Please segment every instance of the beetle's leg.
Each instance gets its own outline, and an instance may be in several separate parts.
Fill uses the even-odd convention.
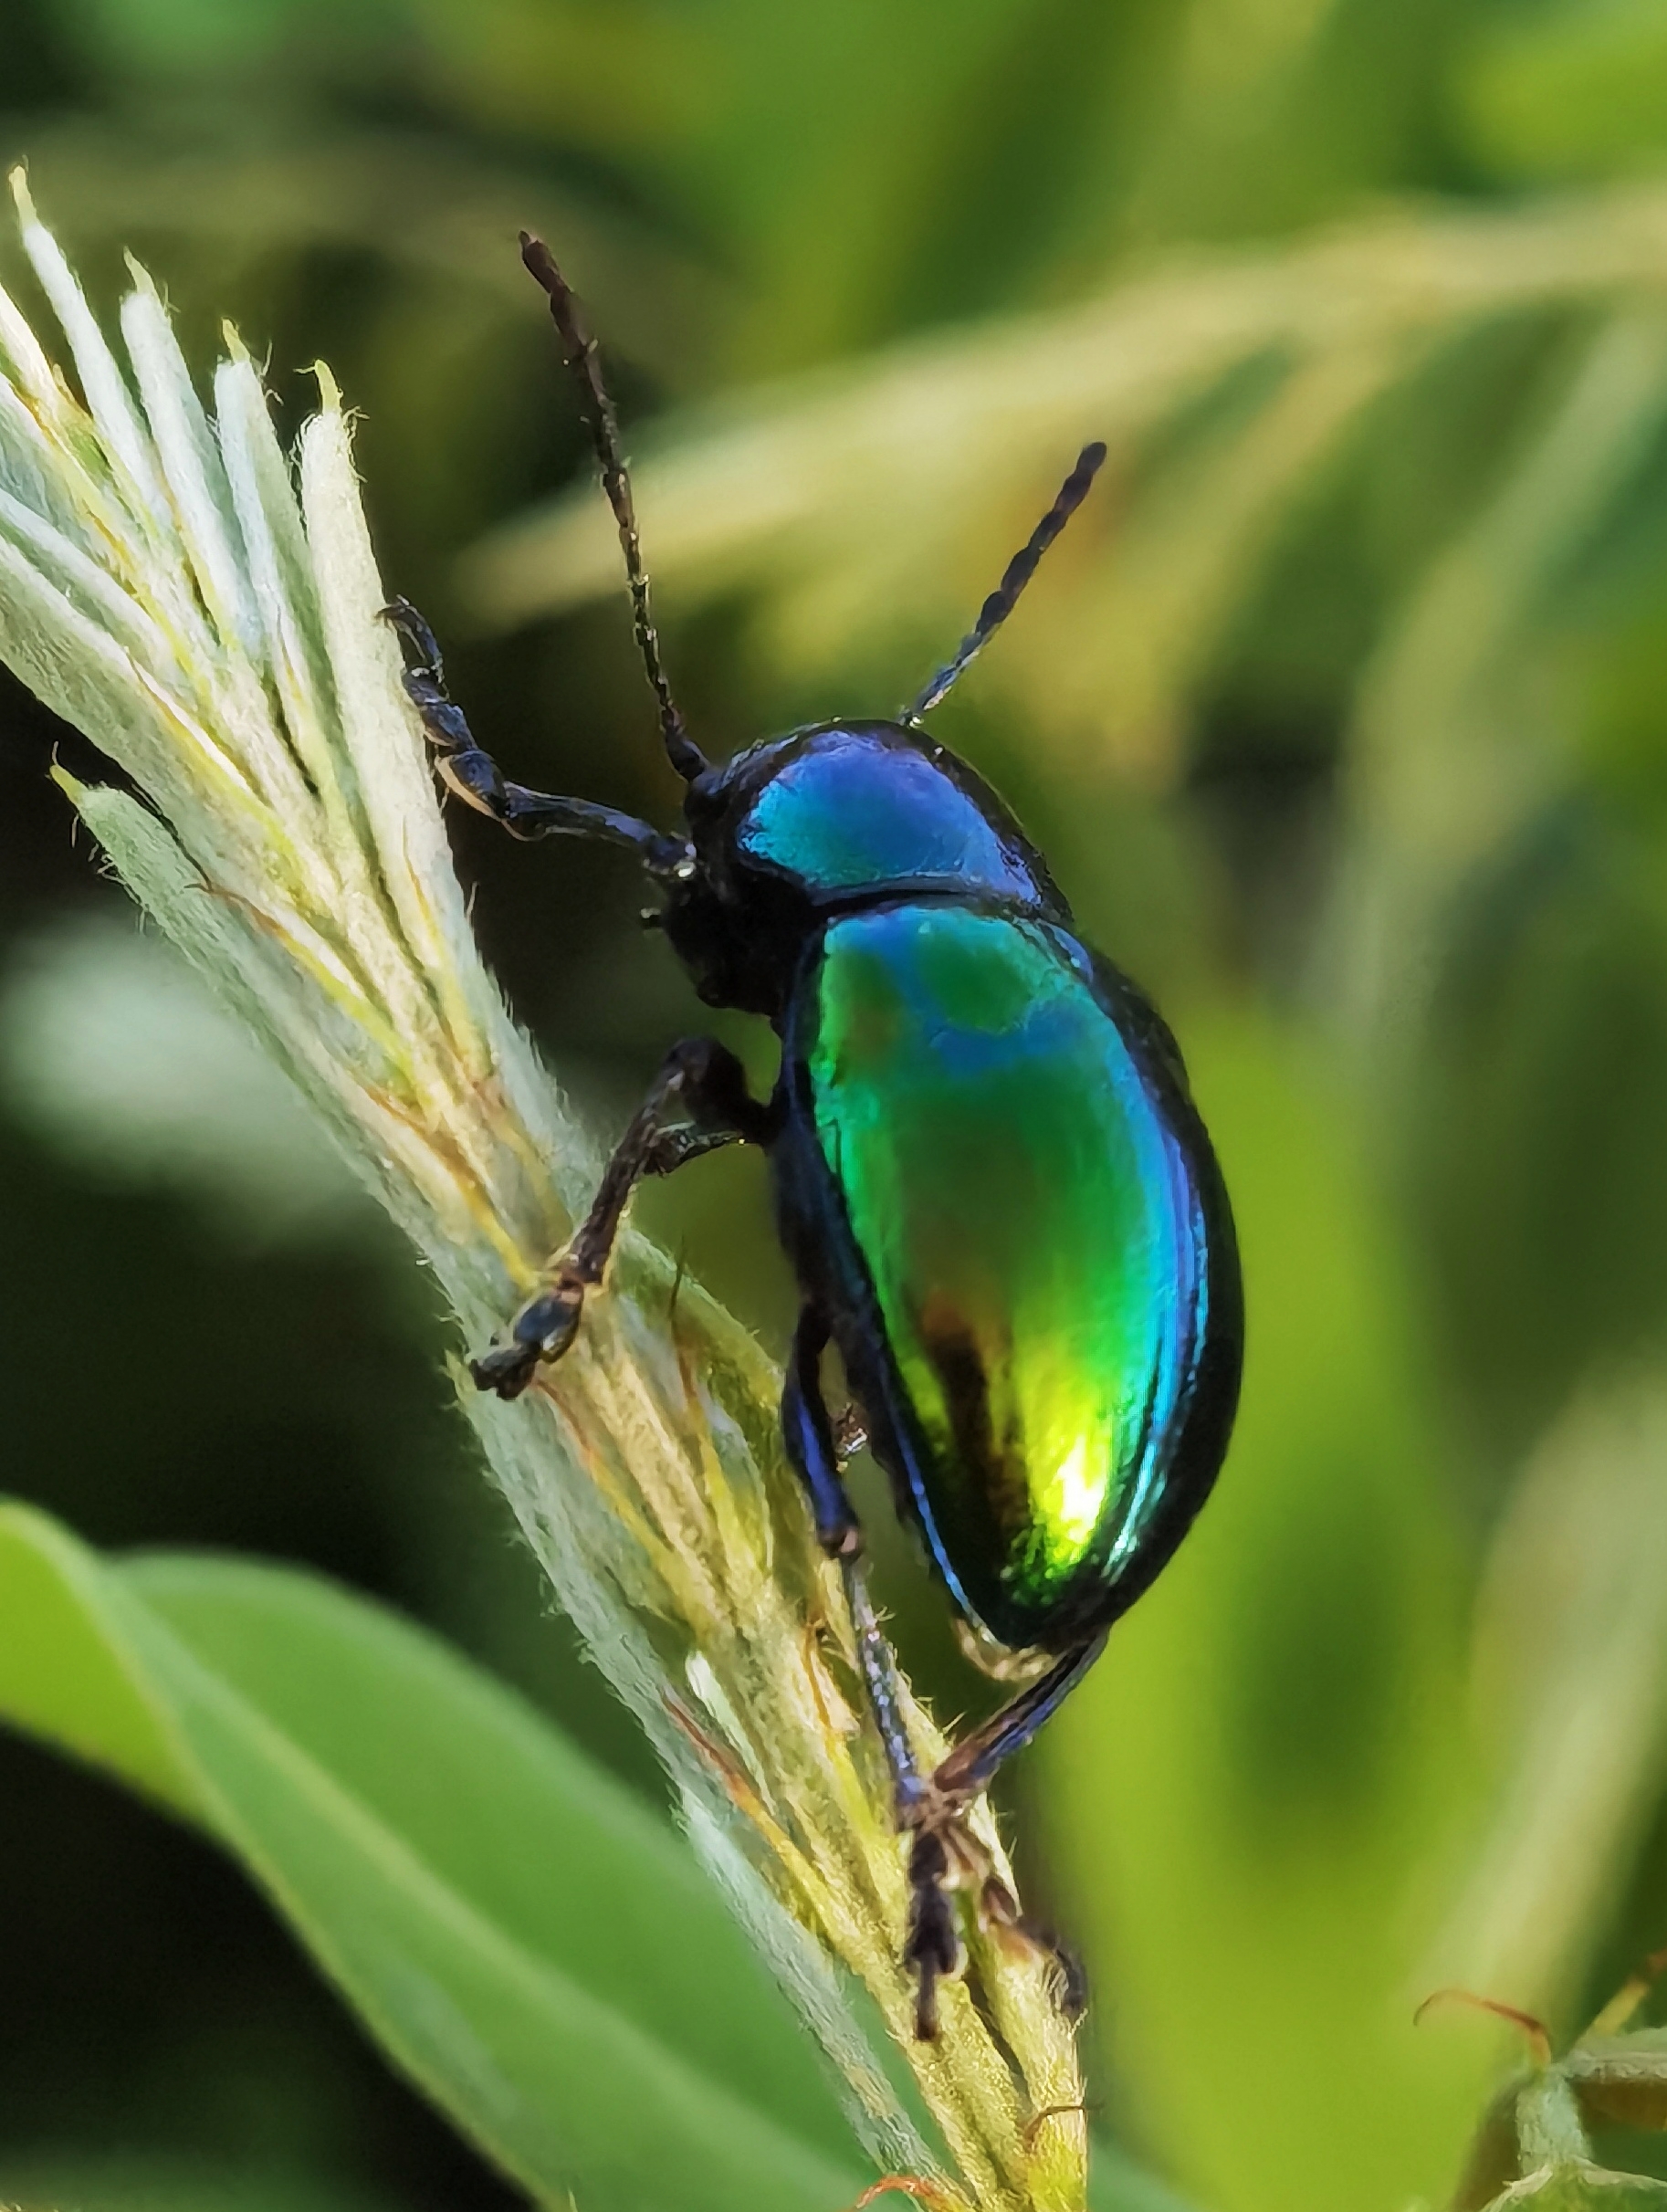
[[[643,1176],[670,1173],[694,1157],[735,1141],[764,1142],[771,1131],[770,1110],[750,1097],[741,1063],[728,1049],[712,1039],[693,1039],[675,1045],[610,1159],[589,1213],[550,1269],[547,1284],[524,1304],[509,1324],[506,1340],[470,1366],[477,1387],[511,1400],[527,1387],[539,1362],[558,1359],[574,1339],[586,1291],[601,1283],[634,1185]]]
[[[802,1306],[788,1362],[781,1407],[781,1421],[787,1454],[808,1494],[819,1543],[831,1557],[851,1557],[861,1550],[861,1532],[843,1479],[840,1452],[821,1387],[820,1358],[829,1338],[828,1324],[819,1306],[807,1303]]]
[[[802,1306],[787,1369],[781,1416],[788,1455],[807,1491],[819,1543],[842,1567],[867,1699],[881,1737],[892,1779],[895,1816],[900,1829],[909,1829],[928,1792],[904,1722],[903,1695],[895,1660],[874,1612],[862,1560],[862,1532],[844,1486],[834,1433],[821,1386],[820,1360],[830,1333],[823,1310],[809,1302]],[[938,2021],[936,1989],[938,1977],[959,1971],[961,1946],[943,1880],[949,1871],[943,1837],[916,1827],[909,1854],[910,1913],[903,1957],[917,1972],[917,2031],[923,2040],[936,2037]]]
[[[1003,1761],[1030,1742],[1084,1677],[1104,1650],[1108,1631],[1104,1630],[1065,1655],[951,1752],[929,1777],[920,1815],[924,1833],[940,1829],[952,1836],[967,1806],[986,1790]],[[1085,2008],[1086,1994],[1081,1967],[1074,1954],[1049,1930],[1022,1913],[1010,1888],[986,1866],[980,1880],[979,1910],[981,1919],[1052,1955],[1060,1973],[1060,2005],[1068,2018],[1076,2018]]]
[[[985,1745],[990,1729],[969,1740],[975,1759],[970,1776],[959,1775],[956,1753],[930,1778],[922,1775],[906,1724],[904,1693],[895,1658],[875,1614],[861,1556],[861,1532],[844,1484],[818,1368],[829,1331],[822,1311],[809,1303],[801,1309],[783,1392],[782,1424],[789,1456],[806,1488],[820,1543],[842,1566],[864,1683],[890,1771],[897,1826],[910,1837],[908,1876],[910,1900],[903,1960],[917,1975],[916,2029],[921,2040],[934,2039],[938,2032],[938,1984],[959,1973],[964,1957],[950,1891],[977,1885],[982,1916],[1053,1952],[1061,1963],[1070,2012],[1080,2010],[1080,1978],[1071,1959],[1050,1936],[1023,1918],[1009,1888],[992,1873],[985,1850],[965,1827],[963,1814],[1003,1755],[1036,1730],[1075,1678],[1080,1655],[1073,1655],[1072,1672],[1038,1712],[1017,1713],[1017,1700],[991,1726],[1001,1733],[993,1749]],[[1034,1689],[1043,1690],[1063,1673],[1057,1667]]]
[[[875,1615],[860,1558],[849,1554],[842,1561],[862,1673],[891,1773],[897,1826],[911,1836],[908,1867],[910,1903],[903,1957],[917,1975],[916,2032],[920,2040],[935,2040],[938,2025],[937,1989],[939,1979],[958,1975],[964,1962],[949,1890],[959,1883],[962,1835],[959,1831],[959,1805],[934,1818],[936,1802],[930,1783],[921,1774],[904,1720],[902,1686],[893,1653]]]
[[[1030,1742],[1096,1662],[1104,1650],[1108,1631],[1103,1630],[1084,1644],[1064,1655],[1053,1667],[1026,1687],[947,1756],[932,1777],[932,1786],[944,1795],[970,1800],[986,1790],[1001,1763]]]
[[[455,794],[525,842],[554,834],[586,836],[628,848],[655,874],[674,874],[688,854],[685,840],[663,835],[649,824],[596,802],[536,791],[506,780],[491,756],[477,744],[464,714],[446,693],[439,646],[426,621],[408,601],[395,598],[382,613],[398,633],[405,658],[404,686],[425,727],[441,779]]]
[[[820,1360],[830,1333],[822,1309],[808,1302],[801,1309],[787,1371],[781,1415],[788,1454],[808,1494],[818,1539],[825,1552],[841,1563],[869,1704],[881,1737],[892,1779],[895,1814],[900,1829],[913,1830],[909,1861],[910,1911],[903,1958],[917,1974],[917,2031],[921,2039],[933,2039],[938,2029],[937,1986],[939,1977],[958,1974],[963,1959],[948,1886],[951,1874],[951,1842],[939,1824],[923,1824],[919,1817],[930,1796],[905,1724],[902,1687],[894,1657],[875,1614],[861,1558],[862,1533],[844,1483],[834,1430],[821,1386]]]
[[[896,1824],[910,1837],[908,1872],[910,1901],[903,1959],[917,1975],[916,2029],[921,2040],[938,2035],[938,1983],[959,1973],[964,1958],[950,1891],[977,1886],[981,1917],[1054,1954],[1062,1972],[1064,2008],[1073,2017],[1082,2009],[1081,1976],[1072,1956],[1046,1932],[1022,1915],[1010,1889],[991,1871],[987,1852],[965,1826],[964,1814],[1007,1754],[1029,1740],[1080,1677],[1105,1641],[1071,1654],[1008,1705],[928,1777],[922,1775],[905,1721],[904,1693],[894,1655],[875,1615],[861,1557],[861,1531],[844,1487],[834,1432],[821,1387],[820,1360],[830,1332],[821,1309],[810,1303],[802,1307],[788,1366],[781,1415],[788,1453],[808,1493],[819,1542],[842,1566],[865,1686],[891,1773]]]

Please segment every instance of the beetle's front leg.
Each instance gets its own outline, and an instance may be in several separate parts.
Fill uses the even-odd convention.
[[[524,842],[553,835],[575,835],[608,843],[632,850],[652,875],[676,876],[687,862],[687,841],[663,835],[647,823],[597,802],[537,791],[507,780],[491,756],[477,743],[464,713],[446,691],[439,646],[427,622],[409,602],[400,597],[381,610],[402,641],[404,690],[422,721],[440,778],[454,794]]]
[[[591,1210],[563,1252],[552,1262],[546,1284],[522,1305],[508,1326],[504,1341],[470,1364],[477,1387],[509,1400],[524,1391],[539,1364],[559,1358],[574,1341],[586,1293],[602,1282],[632,1190],[642,1176],[669,1173],[693,1158],[735,1141],[765,1142],[771,1128],[770,1109],[750,1097],[740,1061],[717,1040],[686,1040],[673,1048],[606,1167]]]

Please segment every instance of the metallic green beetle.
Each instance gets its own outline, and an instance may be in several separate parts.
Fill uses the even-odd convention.
[[[603,480],[620,528],[640,645],[671,763],[685,781],[685,833],[670,835],[592,802],[538,793],[506,781],[446,694],[433,635],[405,602],[388,610],[410,649],[406,681],[451,788],[519,836],[584,834],[628,847],[665,895],[663,927],[707,1002],[763,1014],[781,1037],[781,1075],[768,1103],[751,1098],[736,1058],[711,1039],[676,1045],[608,1165],[593,1207],[549,1279],[473,1369],[478,1386],[511,1398],[573,1341],[585,1293],[600,1283],[634,1182],[732,1140],[755,1141],[769,1155],[780,1230],[803,1298],[782,1403],[783,1433],[826,1551],[844,1562],[871,1701],[892,1767],[899,1824],[910,1836],[911,1908],[904,1954],[918,1976],[917,2032],[937,2032],[937,1981],[961,1965],[951,1890],[971,1887],[982,1915],[1051,1944],[1022,1917],[961,1818],[1004,1757],[1030,1739],[1098,1655],[1112,1623],[1155,1578],[1208,1494],[1226,1449],[1240,1383],[1242,1304],[1231,1211],[1172,1037],[1138,990],[1081,942],[1044,863],[988,786],[924,731],[923,721],[1000,624],[1092,481],[1106,449],[1089,446],[953,658],[897,722],[831,722],[755,746],[714,768],[687,735],[663,673],[612,408],[568,288],[541,243],[523,237],[523,258],[548,293],[565,353],[587,396]],[[894,1663],[872,1614],[820,1368],[833,1341],[875,1451],[962,1617],[988,1651],[1039,1656],[1040,1672],[928,1777],[918,1773],[902,1721]],[[1056,1944],[1067,2006],[1082,2001],[1070,1958]]]

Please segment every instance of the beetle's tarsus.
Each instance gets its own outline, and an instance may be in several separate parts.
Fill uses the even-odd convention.
[[[586,1292],[602,1284],[634,1185],[645,1175],[663,1175],[714,1148],[765,1134],[767,1112],[749,1096],[742,1064],[714,1039],[687,1039],[670,1051],[655,1084],[614,1150],[588,1213],[564,1252],[550,1263],[547,1283],[513,1316],[502,1341],[470,1364],[477,1388],[510,1400],[526,1389],[540,1365],[554,1362],[569,1350],[578,1333]],[[670,1114],[688,1115],[687,1119],[667,1120]]]
[[[469,1371],[477,1390],[495,1394],[506,1402],[519,1397],[531,1380],[537,1359],[522,1347],[510,1346],[494,1348],[469,1363]]]
[[[1089,1999],[1088,1977],[1081,1958],[1073,1947],[1050,1932],[1047,1940],[1057,1973],[1055,1995],[1060,2012],[1068,2022],[1075,2023],[1085,2016]]]
[[[910,1900],[903,1961],[917,1976],[916,2024],[918,2039],[934,2040],[938,2031],[938,1984],[961,1975],[965,1956],[959,1932],[955,1892],[973,1892],[977,1924],[1011,1948],[1044,1955],[1054,1970],[1054,1997],[1063,2018],[1074,2023],[1086,2008],[1086,1979],[1078,1958],[1051,1930],[1022,1912],[1009,1884],[993,1869],[988,1849],[968,1826],[967,1818],[975,1798],[962,1790],[942,1787],[935,1776],[898,1803],[899,1825],[911,1834],[908,1871]]]
[[[491,756],[477,742],[462,708],[448,696],[438,643],[426,621],[408,601],[396,597],[379,612],[400,637],[404,659],[403,680],[405,693],[422,723],[441,781],[452,793],[523,842],[552,835],[577,835],[630,850],[651,876],[668,881],[687,871],[690,849],[686,839],[664,836],[650,824],[596,802],[537,791],[507,780]]]
[[[436,686],[443,685],[443,661],[435,635],[418,610],[404,597],[397,595],[379,611],[381,617],[417,651],[418,663],[408,665],[407,676],[426,675]]]
[[[916,2032],[917,2040],[934,2041],[938,2032],[938,1984],[941,1978],[955,1978],[962,1969],[963,1954],[949,1885],[953,1876],[944,1827],[936,1822],[917,1829],[909,1857],[910,1903],[903,1961],[917,1973]]]
[[[471,1363],[471,1374],[478,1389],[493,1392],[508,1401],[522,1394],[539,1365],[557,1360],[571,1347],[578,1330],[586,1284],[574,1274],[564,1269],[547,1288],[527,1302],[510,1322],[506,1344],[495,1347]]]
[[[1080,2018],[1087,2008],[1086,1975],[1077,1955],[1053,1930],[1022,1912],[1010,1887],[995,1874],[987,1876],[979,1894],[978,1910],[980,1924],[1015,1947],[1045,1953],[1055,1970],[1055,1997],[1061,2015],[1070,2022]]]

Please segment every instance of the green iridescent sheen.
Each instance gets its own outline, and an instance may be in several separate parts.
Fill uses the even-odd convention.
[[[1016,1648],[1042,1640],[1064,1593],[1088,1576],[1115,1580],[1163,1499],[1166,1438],[1204,1325],[1203,1230],[1188,1167],[1074,939],[1047,926],[944,903],[855,914],[832,928],[796,1050],[810,1077],[818,1137],[880,1307],[907,1422],[921,1522],[952,1590],[1000,1642]]]

